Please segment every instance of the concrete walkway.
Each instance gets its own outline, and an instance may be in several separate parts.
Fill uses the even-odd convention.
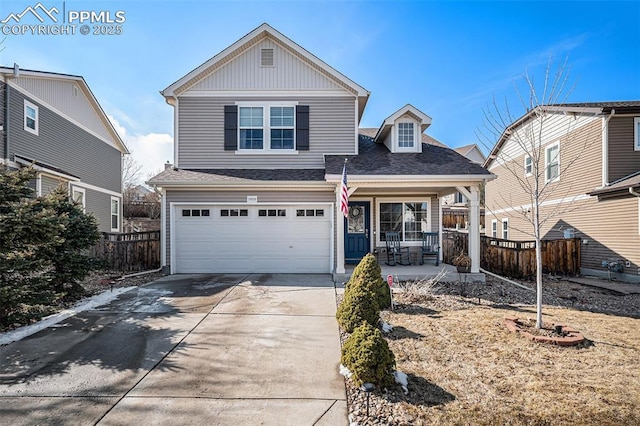
[[[79,314],[32,336],[0,348],[0,424],[98,424],[111,425],[134,424],[188,424],[339,425],[348,423],[344,382],[338,371],[340,352],[338,328],[335,319],[335,290],[330,275],[202,275],[198,276],[171,276],[125,293],[108,305]]]

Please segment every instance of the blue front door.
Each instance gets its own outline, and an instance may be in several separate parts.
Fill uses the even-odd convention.
[[[370,221],[370,202],[349,202],[349,213],[348,217],[344,219],[345,223],[344,229],[345,235],[345,262],[348,264],[357,264],[370,250],[370,231],[369,227]]]

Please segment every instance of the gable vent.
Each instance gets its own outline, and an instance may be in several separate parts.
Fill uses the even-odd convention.
[[[274,66],[274,49],[270,48],[266,49],[261,49],[261,66]]]

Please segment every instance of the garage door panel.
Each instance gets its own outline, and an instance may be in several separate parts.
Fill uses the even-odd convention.
[[[330,218],[330,206],[307,206],[303,205],[287,206],[180,206],[175,208],[176,217],[173,232],[175,244],[175,272],[182,273],[213,272],[304,272],[326,273],[330,271],[330,244],[332,229]],[[183,217],[179,215],[181,209],[200,209],[210,210],[210,217]],[[220,209],[248,209],[248,216],[221,216]],[[313,212],[323,208],[324,216],[314,217],[296,216],[297,209]],[[286,210],[286,216],[258,216],[258,210]]]

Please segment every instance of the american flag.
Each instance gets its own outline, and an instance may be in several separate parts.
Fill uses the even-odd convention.
[[[343,214],[345,218],[348,217],[349,212],[348,207],[348,195],[347,180],[346,161],[343,167],[343,172],[341,185],[340,192],[340,209]]]

